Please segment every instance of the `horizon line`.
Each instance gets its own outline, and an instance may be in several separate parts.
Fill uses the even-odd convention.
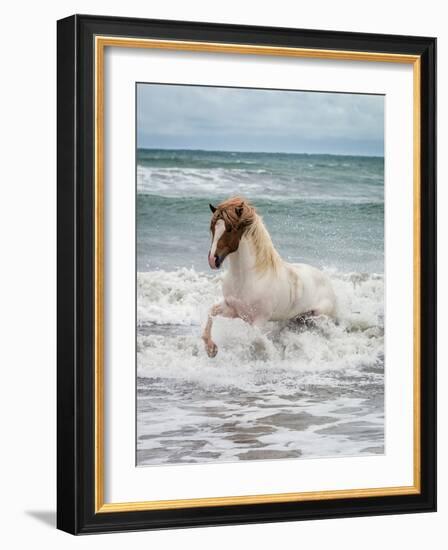
[[[137,144],[136,150],[140,149],[158,151],[188,151],[218,153],[224,153],[222,152],[231,153],[268,154],[301,155],[307,155],[311,156],[316,155],[339,156],[356,157],[379,158],[384,158],[384,155],[374,154],[361,154],[339,153],[319,153],[297,152],[273,151],[257,151],[241,150],[219,149],[209,149],[195,148],[175,147],[171,148],[165,147],[156,147],[138,146]]]

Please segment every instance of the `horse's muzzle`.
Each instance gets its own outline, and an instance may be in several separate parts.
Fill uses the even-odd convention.
[[[220,257],[216,255],[215,256],[211,256],[209,253],[208,258],[208,262],[211,269],[219,269],[222,263],[222,261]]]

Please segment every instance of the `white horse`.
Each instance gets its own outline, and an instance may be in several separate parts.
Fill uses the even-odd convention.
[[[232,318],[240,318],[251,324],[261,324],[267,321],[287,320],[301,317],[325,315],[330,317],[335,314],[336,298],[329,278],[319,270],[306,264],[290,264],[283,261],[273,245],[269,234],[261,218],[247,201],[239,197],[234,197],[216,206],[209,205],[213,215],[210,226],[212,242],[208,257],[209,266],[213,269],[219,269],[228,255],[229,269],[223,280],[223,301],[215,305],[210,309],[207,322],[202,336],[209,357],[216,356],[218,349],[211,336],[213,318],[217,316]]]

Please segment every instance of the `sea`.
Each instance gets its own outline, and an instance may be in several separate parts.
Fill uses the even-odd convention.
[[[258,153],[217,151],[138,149],[136,170],[137,248],[137,425],[136,462],[138,466],[227,462],[246,460],[301,459],[376,455],[385,453],[384,428],[384,157],[341,156],[317,154]],[[257,208],[282,259],[291,263],[308,263],[325,271],[331,278],[339,304],[336,320],[320,319],[310,324],[268,322],[264,327],[252,327],[238,319],[216,319],[212,335],[220,350],[215,358],[207,357],[200,336],[210,306],[221,299],[221,281],[227,264],[219,272],[211,271],[206,260],[210,244],[210,203],[214,205],[234,195],[243,196]]]

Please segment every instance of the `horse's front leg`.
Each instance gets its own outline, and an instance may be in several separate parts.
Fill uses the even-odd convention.
[[[263,326],[266,321],[270,318],[271,314],[270,302],[266,300],[263,302],[256,302],[252,304],[248,304],[237,298],[230,297],[226,299],[226,304],[235,311],[235,315],[250,325],[255,326]]]
[[[238,317],[235,310],[225,302],[213,305],[209,312],[207,322],[202,335],[202,338],[205,344],[205,348],[209,357],[215,357],[218,351],[218,347],[212,339],[211,334],[213,322],[213,318],[217,316],[232,318]]]

